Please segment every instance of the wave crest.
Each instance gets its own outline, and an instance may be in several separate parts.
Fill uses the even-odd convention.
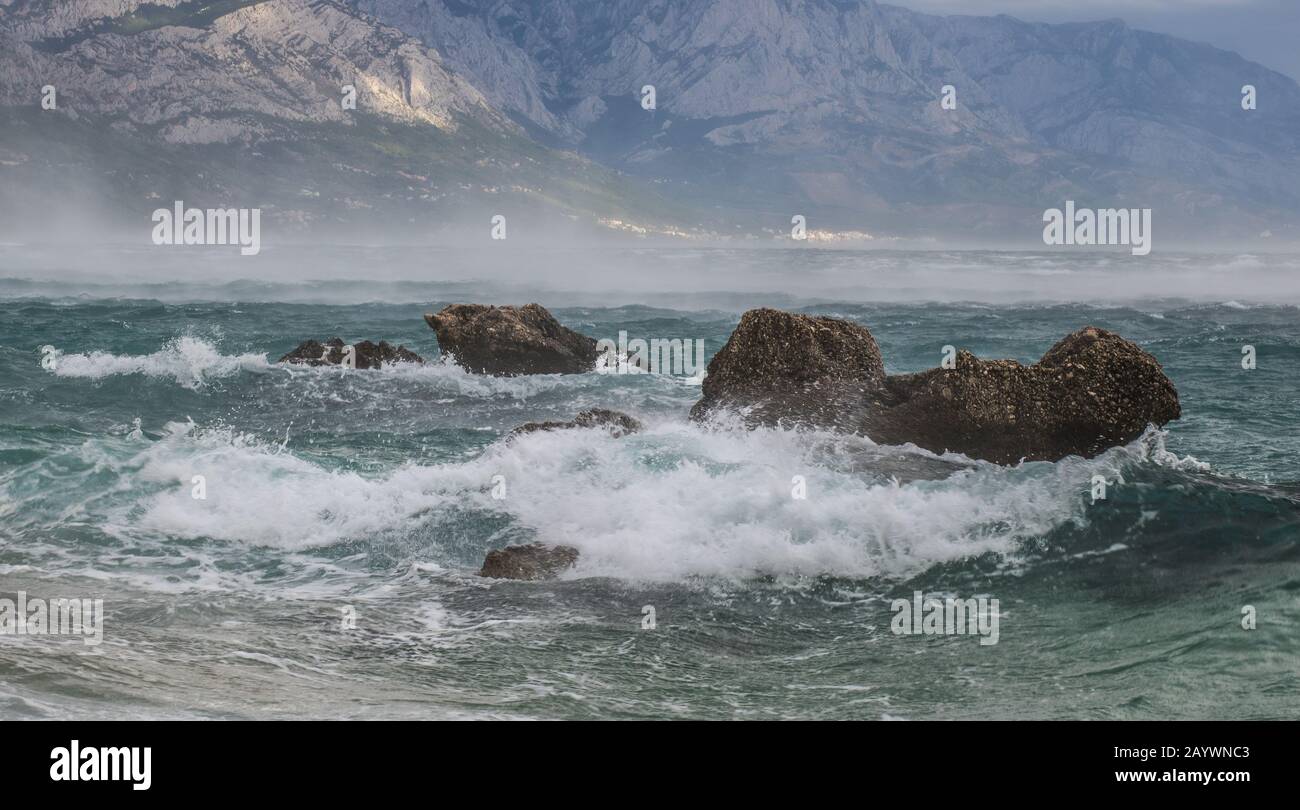
[[[169,341],[159,351],[144,355],[118,355],[103,351],[75,354],[68,354],[50,346],[47,355],[54,358],[53,374],[62,377],[98,379],[119,375],[142,374],[150,377],[171,379],[188,388],[197,388],[210,379],[229,376],[245,370],[257,370],[269,367],[266,354],[223,355],[212,342],[194,336],[182,336]]]

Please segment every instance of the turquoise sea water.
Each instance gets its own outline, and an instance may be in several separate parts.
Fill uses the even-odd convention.
[[[0,636],[0,718],[150,717],[1215,718],[1296,717],[1300,706],[1300,313],[1283,283],[1221,293],[1249,272],[1290,279],[1292,260],[1178,259],[1156,269],[1198,280],[1155,296],[1141,285],[1126,294],[1101,263],[1078,268],[1053,257],[866,255],[687,256],[646,252],[636,262],[666,267],[662,287],[577,283],[551,291],[500,280],[403,280],[401,268],[378,280],[168,280],[48,273],[11,254],[0,278],[0,597],[103,597],[107,614],[102,645],[71,638]],[[943,344],[1030,363],[1062,335],[1089,323],[1119,332],[1155,355],[1180,390],[1183,419],[1097,458],[1003,467],[831,434],[739,430],[687,422],[699,381],[663,375],[583,375],[488,379],[445,365],[353,371],[278,366],[274,361],[305,338],[389,339],[436,361],[438,348],[421,315],[451,302],[524,303],[526,294],[587,335],[700,339],[711,357],[746,307],[764,304],[851,319],[873,330],[892,374],[937,366]],[[1000,640],[892,634],[890,601],[925,595],[998,598]],[[581,562],[556,583],[493,582],[475,576],[487,550],[534,540],[577,546]],[[589,430],[502,437],[527,420],[567,419],[586,407],[613,407],[642,419],[645,432],[617,440]],[[745,267],[704,282],[691,268],[727,262]],[[1004,285],[1009,262],[1017,278],[1042,278],[1043,286]],[[1111,481],[1105,501],[1091,501],[1091,479]],[[1242,345],[1255,346],[1258,368],[1242,369]],[[792,476],[805,477],[808,499],[791,498]],[[1257,630],[1241,629],[1245,605],[1256,609]],[[207,499],[191,498],[193,476],[205,478]],[[504,476],[505,498],[492,497],[494,476]],[[1052,301],[1053,289],[1088,303]]]

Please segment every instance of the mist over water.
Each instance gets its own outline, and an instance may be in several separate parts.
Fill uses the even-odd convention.
[[[1286,717],[1300,708],[1300,610],[1294,598],[1300,546],[1300,435],[1294,429],[1300,330],[1296,256],[1050,253],[616,248],[522,251],[361,248],[265,249],[246,260],[224,250],[119,249],[86,255],[8,245],[0,262],[0,592],[105,598],[105,642],[93,649],[70,637],[6,637],[0,647],[0,717],[441,717]],[[708,359],[723,345],[744,308],[767,305],[850,319],[871,328],[892,374],[937,366],[943,344],[1031,363],[1063,335],[1089,323],[1119,332],[1156,356],[1180,391],[1184,418],[1099,457],[1005,467],[842,435],[689,423],[699,381],[664,375],[581,374],[490,379],[439,363],[366,371],[282,366],[274,361],[305,339],[390,340],[437,361],[437,344],[420,315],[453,302],[536,302],[585,335],[703,339]],[[906,637],[890,633],[890,601],[913,593],[999,598],[1001,641],[983,648],[973,637]],[[496,582],[475,576],[488,549],[535,541],[576,546],[579,564],[551,583]],[[592,406],[632,413],[647,429],[619,440],[593,430],[504,436],[528,420],[567,419]],[[1243,604],[1258,608],[1261,629],[1247,633],[1238,624]],[[1105,502],[1088,497],[1094,474],[1113,482]],[[1258,369],[1241,369],[1242,345],[1257,347]],[[789,497],[794,475],[807,480],[808,500]],[[192,476],[206,477],[207,499],[191,498]],[[644,606],[655,606],[657,628],[641,630]],[[41,368],[44,345],[53,346],[56,368]],[[505,476],[507,497],[492,497],[495,475]],[[343,607],[356,613],[356,630],[341,627]]]
[[[1134,258],[1125,249],[991,250],[964,251],[763,247],[631,247],[582,241],[572,248],[556,237],[521,249],[502,243],[499,247],[266,245],[257,257],[239,257],[237,248],[196,246],[68,248],[16,244],[0,245],[0,295],[7,297],[84,295],[169,301],[276,301],[288,303],[405,303],[420,300],[468,300],[471,293],[489,296],[495,302],[537,300],[545,304],[613,307],[636,304],[684,309],[743,309],[768,303],[975,302],[997,304],[1024,302],[1136,303],[1155,300],[1224,303],[1300,304],[1300,253],[1164,253]]]

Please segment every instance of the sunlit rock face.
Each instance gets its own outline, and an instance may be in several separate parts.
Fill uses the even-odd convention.
[[[453,131],[464,119],[508,131],[516,126],[490,107],[474,87],[445,68],[437,53],[340,5],[299,0],[270,0],[258,3],[211,3],[230,12],[210,19],[203,14],[179,18],[194,25],[176,24],[156,10],[150,19],[134,0],[125,2],[48,3],[49,17],[36,16],[34,9],[3,24],[4,36],[16,40],[5,65],[37,86],[50,85],[63,89],[62,107],[117,119],[122,124],[158,129],[164,141],[176,143],[254,142],[273,136],[287,137],[298,125],[353,122],[341,100],[345,84],[356,88],[357,107],[399,122],[427,124]],[[34,98],[32,83],[5,82],[0,101],[13,105]]]

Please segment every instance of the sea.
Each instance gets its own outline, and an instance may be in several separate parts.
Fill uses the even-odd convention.
[[[252,258],[231,249],[126,247],[69,250],[0,245],[0,620],[5,600],[102,600],[100,633],[0,633],[0,719],[297,718],[454,719],[1296,719],[1300,705],[1300,255],[892,250],[639,247],[554,248],[518,253],[376,245],[267,249]],[[1030,364],[1061,337],[1088,324],[1118,332],[1155,356],[1178,388],[1183,418],[1097,456],[1006,466],[848,435],[689,421],[700,375],[605,373],[488,378],[444,360],[422,315],[452,303],[536,303],[590,337],[701,340],[707,361],[725,342],[745,309],[768,306],[850,320],[872,330],[891,374],[937,367],[946,345]],[[372,370],[278,364],[302,340],[335,338],[403,343],[429,362]],[[530,542],[575,546],[579,562],[552,582],[493,580],[477,575],[487,551]],[[898,616],[913,601],[977,600],[997,635],[918,631]],[[593,406],[633,414],[645,429],[618,439],[595,429],[506,434],[527,421],[566,420]]]

